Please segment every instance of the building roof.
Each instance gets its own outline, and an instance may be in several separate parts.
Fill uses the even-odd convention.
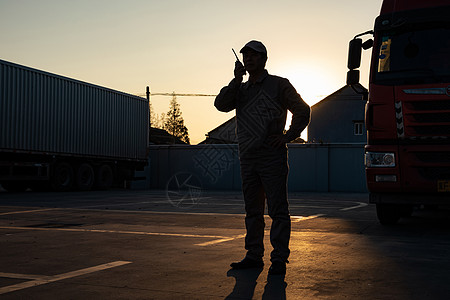
[[[223,123],[214,129],[208,132],[207,135],[210,136],[210,135],[220,131],[228,126],[235,123],[235,117],[232,117],[232,118]]]
[[[231,118],[214,129],[208,132],[206,135],[207,136],[205,140],[200,143],[202,144],[233,144],[237,143],[236,135],[235,130],[236,126],[235,121],[235,117]]]
[[[312,108],[319,106],[329,101],[351,100],[363,100],[365,101],[363,97],[362,96],[363,93],[367,93],[368,91],[365,87],[358,83],[352,87],[348,85],[344,86],[338,90],[331,94],[326,97],[322,100],[313,105]]]
[[[236,126],[235,117],[234,117],[225,122],[220,125],[206,134],[207,138],[199,144],[237,144],[236,130]],[[291,143],[306,143],[301,137],[297,137],[295,140],[291,141]]]
[[[149,134],[149,143],[152,144],[160,144],[164,145],[177,144],[187,144],[178,138],[170,134],[165,130],[157,128],[150,127]]]

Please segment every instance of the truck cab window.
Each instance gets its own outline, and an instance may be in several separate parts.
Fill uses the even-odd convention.
[[[376,82],[382,84],[410,84],[437,83],[446,81],[450,76],[450,29],[446,27],[442,28],[433,28],[415,31],[393,32],[384,34],[378,44],[379,52],[375,77]]]

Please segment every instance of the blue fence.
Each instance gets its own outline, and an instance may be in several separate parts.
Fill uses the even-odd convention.
[[[146,177],[147,181],[134,185],[135,188],[166,189],[173,189],[177,186],[185,185],[200,186],[204,189],[213,190],[241,190],[240,170],[237,145],[218,145],[197,145],[193,146],[179,145],[156,145],[150,147],[149,165],[144,172],[137,175]],[[367,192],[363,162],[364,144],[289,144],[289,173],[288,186],[290,192]]]

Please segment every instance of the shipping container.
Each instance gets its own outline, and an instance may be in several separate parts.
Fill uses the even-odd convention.
[[[42,187],[47,181],[56,190],[68,190],[75,186],[82,190],[90,189],[94,186],[107,189],[113,183],[132,179],[135,169],[142,169],[147,162],[149,117],[149,107],[147,99],[20,65],[0,60],[0,182],[6,190],[23,190],[29,187]]]

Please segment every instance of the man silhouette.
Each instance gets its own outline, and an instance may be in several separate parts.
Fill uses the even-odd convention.
[[[215,100],[215,106],[219,111],[228,112],[236,108],[236,125],[239,149],[242,183],[246,214],[245,221],[246,228],[245,247],[247,251],[245,258],[239,262],[232,263],[231,268],[236,269],[261,268],[264,264],[262,258],[264,254],[264,221],[265,199],[267,198],[268,213],[272,220],[270,239],[272,245],[270,274],[285,274],[289,255],[289,243],[291,226],[287,196],[287,181],[288,169],[286,144],[298,137],[308,124],[310,119],[310,108],[302,99],[287,79],[269,74],[265,68],[267,57],[267,49],[261,42],[253,40],[247,43],[240,51],[243,55],[244,66],[239,60],[235,62],[234,77],[228,86],[223,87]],[[292,120],[289,130],[284,134],[284,130],[288,109],[292,114]],[[247,71],[250,77],[247,82],[243,83],[243,77]]]

